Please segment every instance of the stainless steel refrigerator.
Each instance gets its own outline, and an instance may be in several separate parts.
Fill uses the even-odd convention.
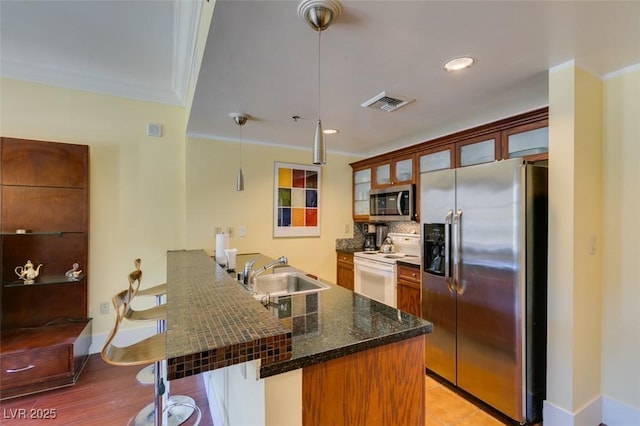
[[[423,230],[422,312],[424,318],[433,323],[433,332],[426,337],[426,368],[512,419],[522,423],[541,420],[542,402],[545,397],[546,348],[547,206],[547,167],[526,165],[520,158],[467,167],[424,173],[420,177],[420,214]]]

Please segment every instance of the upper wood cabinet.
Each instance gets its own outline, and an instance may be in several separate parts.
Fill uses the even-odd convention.
[[[353,204],[353,217],[355,222],[366,222],[369,218],[369,192],[371,188],[372,180],[372,168],[369,166],[358,169],[353,169],[353,192],[352,196]]]
[[[373,172],[373,179],[372,188],[380,188],[415,183],[415,170],[414,163],[416,157],[412,154],[398,157],[391,157],[378,164],[374,164],[372,168]]]
[[[444,169],[462,167],[516,157],[521,157],[530,162],[543,162],[548,160],[548,108],[546,107],[474,128],[441,137],[381,155],[352,163],[354,188],[353,193],[353,212],[354,222],[368,221],[368,191],[373,188],[381,188],[395,185],[416,184],[416,206],[420,206],[419,201],[420,194],[419,181],[420,173]],[[419,212],[416,212],[416,221],[419,221]]]
[[[377,157],[376,161],[360,162],[358,166],[351,164],[353,171],[353,218],[355,222],[365,222],[369,221],[369,192],[371,189],[380,188],[416,183],[417,176],[415,164],[415,154],[403,155],[385,155]]]
[[[455,161],[455,143],[450,143],[425,149],[418,154],[418,171],[421,173],[451,168],[454,167]]]
[[[548,119],[526,124],[502,131],[502,151],[503,159],[511,158],[522,157],[528,161],[535,162],[548,160]]]
[[[500,132],[473,137],[462,141],[456,142],[456,167],[462,167],[469,166],[483,163],[492,162],[501,158],[501,153]]]
[[[548,159],[548,108],[543,108],[538,110],[505,119],[479,127],[460,132],[417,145],[417,155],[418,173],[421,173],[450,168],[464,167],[499,160],[517,157],[522,157],[528,161],[543,161]]]

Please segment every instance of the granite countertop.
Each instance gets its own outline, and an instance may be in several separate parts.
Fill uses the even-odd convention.
[[[381,303],[324,280],[320,280],[332,288],[309,295],[291,296],[290,305],[278,303],[270,303],[269,312],[288,328],[292,330],[292,358],[285,360],[261,365],[260,377],[267,377],[326,361],[387,344],[432,332],[432,324],[424,320]],[[259,255],[253,254],[238,257],[238,271],[250,259]],[[255,265],[269,263],[272,259],[261,255]],[[342,252],[349,249],[336,249]],[[277,266],[273,272],[279,272]]]
[[[308,320],[313,318],[311,314],[307,315],[307,330],[300,333],[294,328],[292,343],[292,357],[288,360],[276,362],[261,366],[260,373],[262,378],[326,361],[387,344],[426,334],[432,332],[432,324],[426,321],[328,282],[332,289],[319,292],[317,324],[313,322],[310,330]]]
[[[410,257],[405,257],[407,258],[402,258],[397,260],[397,263],[400,264],[407,265],[405,266],[418,267],[418,269],[421,265],[420,258]]]
[[[236,272],[227,272],[201,250],[168,252],[167,345],[169,380],[254,359],[261,359],[260,376],[264,378],[391,343],[426,334],[432,331],[433,324],[323,280],[331,289],[305,295],[286,296],[274,300],[267,309],[235,280]],[[255,257],[254,270],[272,261],[269,257],[254,253],[238,255],[236,271],[242,271],[244,264]]]
[[[354,253],[363,251],[362,247],[358,249],[354,248],[336,248],[336,252],[341,253],[350,254],[354,254]]]

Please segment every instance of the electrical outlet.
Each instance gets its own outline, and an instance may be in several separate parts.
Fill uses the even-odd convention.
[[[240,226],[239,227],[238,232],[240,237],[246,237],[247,231],[246,226],[242,225]]]
[[[108,302],[101,302],[100,305],[100,314],[103,315],[109,314],[110,309],[109,305],[110,306]]]

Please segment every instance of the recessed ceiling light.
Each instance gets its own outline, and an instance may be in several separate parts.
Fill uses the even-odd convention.
[[[459,57],[450,60],[444,64],[443,68],[447,71],[451,72],[456,71],[462,70],[471,67],[475,63],[475,59],[471,57]]]
[[[334,134],[338,133],[338,130],[336,129],[324,129],[323,132],[325,134]]]

